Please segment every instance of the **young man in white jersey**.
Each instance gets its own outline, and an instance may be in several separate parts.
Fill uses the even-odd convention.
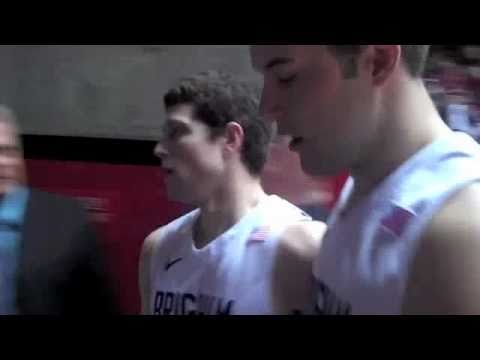
[[[480,147],[467,135],[452,132],[442,121],[422,81],[422,74],[428,53],[429,45],[260,45],[251,47],[253,66],[264,75],[264,89],[261,105],[261,114],[277,122],[280,134],[292,136],[291,150],[299,153],[304,170],[311,175],[333,175],[348,168],[352,175],[328,224],[329,229],[314,267],[318,288],[317,311],[322,314],[480,314]]]
[[[252,87],[227,74],[210,72],[185,79],[165,95],[164,99],[167,115],[163,138],[154,151],[161,160],[167,177],[166,184],[169,197],[174,200],[195,205],[198,209],[156,231],[146,239],[141,257],[140,278],[143,313],[153,315],[270,315],[313,312],[312,302],[315,292],[314,280],[311,274],[311,267],[325,229],[325,224],[312,221],[310,217],[288,202],[276,196],[267,196],[261,186],[260,175],[266,161],[271,134],[270,127],[258,118],[258,95]]]

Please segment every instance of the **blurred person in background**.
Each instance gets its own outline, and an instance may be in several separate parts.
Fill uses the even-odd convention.
[[[314,282],[311,272],[312,260],[318,250],[325,228],[323,223],[315,222],[301,210],[280,197],[266,194],[262,187],[260,177],[267,159],[272,130],[258,118],[258,93],[247,84],[225,73],[210,72],[183,80],[166,94],[164,99],[167,115],[163,137],[154,152],[161,160],[166,176],[166,185],[169,199],[195,205],[198,209],[156,231],[146,239],[141,257],[140,279],[143,313],[151,315],[284,315],[295,313],[313,313]]]
[[[22,145],[14,112],[5,106],[0,106],[0,315],[36,315],[117,314],[118,309],[107,273],[100,244],[83,208],[73,200],[52,194],[41,192],[28,187]]]

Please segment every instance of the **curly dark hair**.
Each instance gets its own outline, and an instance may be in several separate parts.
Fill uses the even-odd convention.
[[[242,161],[251,175],[256,176],[260,175],[267,161],[269,144],[272,138],[272,129],[259,117],[259,101],[260,89],[252,83],[241,80],[228,73],[211,71],[182,79],[178,85],[168,91],[164,98],[164,106],[168,109],[181,104],[192,104],[194,108],[194,114],[196,119],[206,124],[211,130],[212,139],[224,134],[227,125],[231,122],[236,122],[242,127],[245,135],[242,151]]]
[[[401,45],[402,49],[402,60],[408,72],[412,77],[417,78],[422,77],[425,69],[428,58],[430,47],[430,45]],[[344,69],[347,77],[355,76],[356,68],[355,56],[359,54],[367,45],[329,45],[328,47],[337,55],[342,59],[352,59],[344,64]]]

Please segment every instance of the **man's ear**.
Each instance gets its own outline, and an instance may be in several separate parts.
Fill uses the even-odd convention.
[[[371,45],[370,51],[367,51],[366,57],[370,57],[369,62],[371,65],[371,75],[373,79],[373,84],[379,86],[383,85],[390,77],[395,70],[400,65],[402,54],[401,45]]]
[[[225,150],[230,153],[238,152],[237,153],[241,152],[243,146],[245,135],[244,131],[242,127],[239,123],[235,122],[231,122],[226,125],[225,136],[224,134],[225,140]]]

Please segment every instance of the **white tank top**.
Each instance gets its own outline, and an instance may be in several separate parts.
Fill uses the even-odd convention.
[[[156,240],[151,263],[151,275],[150,314],[155,315],[273,315],[272,288],[273,269],[279,237],[287,225],[302,221],[311,221],[310,217],[290,203],[276,196],[268,196],[238,223],[202,250],[196,250],[193,241],[193,227],[200,213],[196,210],[166,226],[152,235]]]
[[[314,263],[314,273],[317,283],[317,312],[321,314],[394,315],[401,314],[409,273],[421,238],[434,216],[451,197],[469,185],[480,180],[480,146],[465,133],[452,133],[421,150],[381,184],[368,198],[343,216],[341,214],[354,188],[354,180],[349,180],[329,221],[329,229],[324,241],[321,253]]]

